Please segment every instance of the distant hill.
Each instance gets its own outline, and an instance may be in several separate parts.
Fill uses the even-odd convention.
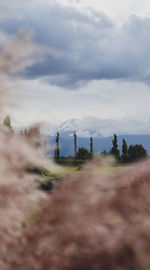
[[[142,144],[147,151],[150,156],[150,135],[119,135],[118,138],[118,143],[120,151],[122,148],[122,139],[124,138],[127,142],[128,145],[133,144]],[[99,153],[105,150],[108,151],[110,150],[112,146],[112,142],[113,136],[109,136],[111,137],[99,137],[93,138],[94,150],[94,154]],[[74,147],[73,140],[73,136],[60,136],[60,155],[66,156],[73,155],[74,153]],[[82,146],[88,149],[89,149],[90,142],[89,138],[85,137],[78,137],[77,141],[78,147],[82,147]],[[55,146],[55,137],[49,137],[48,141],[50,142],[48,143],[54,146]],[[50,153],[53,154],[53,153],[54,152]]]

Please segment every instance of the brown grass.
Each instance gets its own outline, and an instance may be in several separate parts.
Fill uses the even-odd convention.
[[[129,270],[140,269],[148,270],[150,265],[149,253],[150,249],[150,161],[148,160],[121,172],[109,177],[101,174],[95,173],[95,168],[87,167],[87,170],[63,182],[53,194],[54,195],[48,197],[40,211],[39,215],[34,224],[25,230],[23,236],[19,240],[20,246],[17,251],[17,255],[13,261],[14,269],[39,269],[45,269],[78,270],[82,269],[94,270],[100,269],[104,270],[123,269]]]

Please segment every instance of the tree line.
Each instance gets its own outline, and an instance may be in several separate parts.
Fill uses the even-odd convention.
[[[147,157],[147,152],[145,148],[144,148],[142,144],[129,145],[129,148],[128,146],[125,139],[122,140],[122,153],[121,155],[118,146],[117,140],[117,136],[118,135],[114,134],[114,139],[112,141],[112,145],[113,145],[110,151],[110,154],[114,155],[117,161],[120,162],[124,163],[133,162],[137,161],[146,157]],[[107,152],[106,154],[108,154]]]
[[[113,155],[118,163],[125,163],[134,162],[144,158],[147,157],[147,152],[145,148],[144,148],[142,144],[138,144],[132,145],[132,144],[128,146],[126,141],[124,138],[122,141],[122,152],[119,151],[117,135],[115,133],[112,142],[112,148],[107,153],[105,150],[100,154],[104,156]],[[86,160],[91,159],[94,157],[93,144],[93,137],[89,137],[89,150],[84,147],[77,147],[77,135],[75,130],[73,134],[74,150],[74,157],[72,157],[76,160]],[[30,136],[35,137],[34,144],[37,148],[38,145],[39,147],[41,142],[40,137],[39,129],[36,127],[32,128],[28,129],[30,130],[21,130],[19,135],[23,135],[29,138],[32,137]],[[60,157],[60,149],[59,145],[60,135],[57,131],[55,139],[56,143],[56,147],[54,153],[54,157],[56,161],[58,161],[63,157]],[[11,125],[11,120],[9,116],[6,116],[3,121],[3,126],[7,128],[12,134],[14,133],[13,129]]]
[[[118,141],[117,136],[115,133],[112,142],[112,148],[107,153],[105,150],[99,154],[104,156],[113,155],[118,163],[127,163],[137,161],[146,157],[147,157],[147,152],[143,145],[141,144],[130,145],[128,146],[126,141],[124,138],[122,141],[122,150],[121,154],[118,145]],[[89,145],[90,150],[89,150],[84,147],[77,147],[77,135],[75,130],[73,134],[74,150],[74,159],[82,160],[86,160],[91,159],[94,157],[93,144],[93,137],[90,137]],[[55,147],[54,157],[56,161],[59,161],[60,159],[60,152],[59,143],[60,135],[58,131],[56,134],[55,140],[56,142],[56,149]]]
[[[75,130],[73,135],[74,147],[74,159],[83,160],[91,159],[92,158],[94,154],[93,149],[93,137],[90,137],[90,150],[88,151],[89,150],[83,147],[79,147],[78,149],[77,144],[77,135]],[[56,161],[59,161],[60,157],[60,153],[59,142],[60,136],[58,131],[56,134],[55,140],[56,142],[56,147],[54,153],[54,157]]]

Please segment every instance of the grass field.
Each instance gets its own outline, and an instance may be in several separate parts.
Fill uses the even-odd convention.
[[[59,168],[58,172],[56,171],[49,172],[45,175],[48,177],[55,178],[57,178],[69,175],[69,176],[73,175],[78,172],[79,168],[79,166],[66,166],[63,165],[59,166]],[[97,167],[98,171],[105,173],[105,172],[110,174],[113,173],[119,172],[121,170],[125,168],[125,166],[119,165],[115,166],[114,165],[110,166],[99,166]],[[84,169],[84,164],[83,167]]]
[[[59,167],[58,171],[52,171],[47,173],[46,176],[49,177],[55,178],[60,177],[62,177],[68,175],[73,175],[76,171],[77,173],[78,167],[79,166],[59,166]]]

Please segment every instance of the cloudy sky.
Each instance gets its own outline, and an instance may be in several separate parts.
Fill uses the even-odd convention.
[[[123,123],[130,123],[126,127],[125,133],[133,133],[150,134],[150,9],[148,0],[128,0],[124,1],[116,0],[46,0],[6,1],[1,0],[0,5],[0,31],[9,37],[13,37],[23,31],[32,31],[33,42],[38,45],[42,53],[35,63],[20,73],[20,92],[16,98],[16,106],[11,111],[14,125],[26,125],[36,122],[51,122],[52,124],[59,123],[72,118],[80,118],[95,117],[108,120],[118,120],[118,126],[117,130],[122,130]]]

